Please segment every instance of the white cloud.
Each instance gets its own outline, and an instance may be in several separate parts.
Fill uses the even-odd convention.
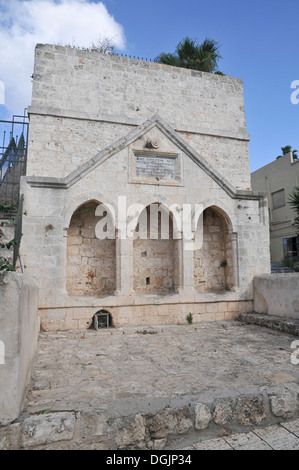
[[[9,0],[0,0],[0,80],[5,84],[5,106],[10,114],[21,114],[31,101],[31,76],[33,72],[34,48],[37,43],[51,43],[72,44],[84,47],[88,47],[102,38],[109,37],[115,47],[121,50],[125,48],[125,39],[123,27],[110,15],[103,3],[86,0]]]

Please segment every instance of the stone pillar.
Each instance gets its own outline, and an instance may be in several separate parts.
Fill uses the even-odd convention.
[[[234,286],[235,288],[239,286],[239,272],[238,253],[238,237],[237,233],[233,232],[231,234],[232,246],[232,250],[233,270],[233,276]]]
[[[187,249],[187,245],[190,248],[192,242],[188,241],[186,242],[182,237],[179,243],[179,258],[180,262],[179,269],[180,275],[179,279],[181,283],[179,289],[180,294],[185,294],[189,295],[194,292],[194,252],[192,249]]]
[[[125,295],[129,295],[133,293],[133,278],[134,280],[133,271],[133,240],[128,238],[124,239],[120,237],[118,230],[116,230],[116,288],[115,295],[121,296]]]

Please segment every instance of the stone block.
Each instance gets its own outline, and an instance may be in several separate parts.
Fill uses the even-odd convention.
[[[6,450],[19,450],[20,446],[21,432],[21,425],[20,423],[16,423],[11,425],[7,426],[0,427],[0,449],[1,451]]]
[[[263,395],[240,395],[236,400],[236,413],[239,424],[246,425],[256,425],[261,423],[266,418],[267,412],[267,408],[264,399]]]
[[[145,419],[140,413],[133,416],[117,418],[113,423],[109,431],[110,436],[116,443],[118,448],[124,448],[128,446],[135,446],[145,441],[146,433]]]
[[[35,415],[24,420],[22,428],[22,436],[21,447],[29,447],[46,444],[53,442],[55,442],[72,439],[74,435],[76,420],[75,414],[70,412],[55,412],[55,413]]]
[[[107,435],[108,425],[106,415],[94,412],[82,412],[81,415],[80,430],[81,436],[85,437],[102,436]]]
[[[213,405],[213,418],[215,423],[220,425],[224,425],[228,423],[233,419],[234,413],[234,403],[233,399],[229,398],[225,399],[216,399]]]
[[[296,411],[297,407],[297,394],[289,392],[282,392],[282,393],[270,395],[269,398],[270,404],[270,408],[274,416],[281,417],[285,419],[293,417]]]
[[[199,430],[206,429],[209,425],[212,419],[212,414],[210,408],[207,404],[198,403],[195,407],[195,429]]]
[[[148,419],[148,427],[151,437],[155,439],[162,439],[171,435],[182,434],[187,432],[193,425],[191,417],[190,409],[187,407],[183,407],[175,409],[167,408],[153,417]]]

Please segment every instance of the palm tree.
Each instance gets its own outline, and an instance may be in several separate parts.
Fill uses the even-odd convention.
[[[281,147],[281,148],[283,155],[279,155],[277,158],[277,159],[280,158],[285,155],[291,152],[292,152],[293,158],[295,160],[299,159],[298,158],[298,153],[297,155],[298,150],[294,149],[292,151],[292,146],[288,145],[287,146]]]
[[[299,187],[295,187],[295,188],[291,194],[290,194],[288,202],[296,212],[297,214],[296,218],[294,220],[294,224],[298,231],[297,230],[298,237],[299,235]]]
[[[155,62],[184,68],[213,73],[224,74],[217,70],[217,66],[218,60],[222,58],[219,52],[219,44],[213,39],[205,39],[202,44],[198,44],[194,39],[187,37],[177,45],[175,54],[162,52],[155,58]]]

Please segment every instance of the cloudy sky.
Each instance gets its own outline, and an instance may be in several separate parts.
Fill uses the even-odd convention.
[[[65,43],[88,47],[93,42],[97,42],[100,37],[111,37],[117,52],[133,56],[153,59],[162,51],[173,52],[179,41],[188,36],[201,42],[207,37],[215,38],[219,42],[222,58],[218,66],[226,75],[243,78],[247,129],[252,138],[249,146],[251,167],[252,171],[274,160],[281,152],[281,146],[289,145],[299,150],[299,103],[290,101],[292,96],[299,99],[298,33],[299,0],[251,0],[247,2],[239,0],[214,0],[210,2],[201,0],[0,0],[0,119],[11,119],[13,114],[21,114],[31,101],[31,76],[33,72],[34,47],[36,43]]]
[[[123,27],[117,22],[102,3],[95,3],[84,0],[63,0],[58,2],[53,0],[0,0],[0,78],[5,84],[5,104],[8,116],[16,113],[20,114],[30,101],[31,87],[31,76],[33,72],[33,52],[36,43],[50,43],[73,44],[88,47],[91,43],[96,42],[101,38],[108,37],[113,38],[113,44],[121,50],[125,48],[125,36]]]

